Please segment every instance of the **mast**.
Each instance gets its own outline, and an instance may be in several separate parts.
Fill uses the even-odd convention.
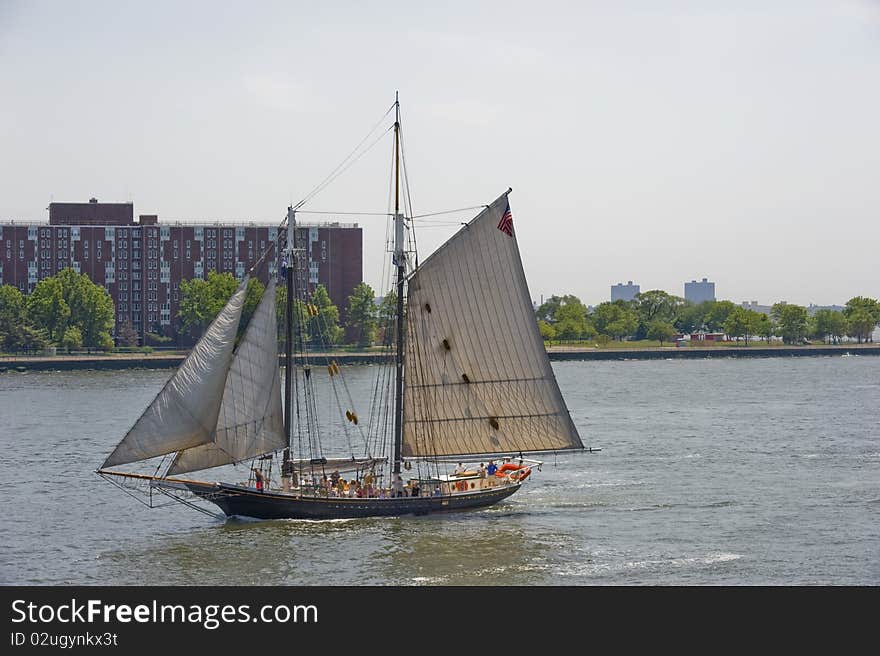
[[[404,366],[403,359],[404,352],[403,348],[404,332],[403,320],[404,304],[405,257],[404,238],[404,222],[400,209],[400,118],[399,101],[396,93],[395,106],[394,142],[395,162],[395,206],[394,215],[395,239],[394,260],[396,264],[397,299],[396,328],[396,385],[395,402],[393,472],[396,478],[400,474],[401,466],[402,427],[403,407],[403,395],[402,391]]]
[[[287,446],[283,453],[282,474],[292,473],[290,454],[290,449],[292,437],[292,395],[293,371],[293,340],[294,334],[293,327],[294,287],[295,264],[294,255],[295,209],[289,206],[287,216],[287,242],[286,255],[287,261],[286,276],[286,322],[285,345],[285,386],[284,409],[284,428],[287,439]]]

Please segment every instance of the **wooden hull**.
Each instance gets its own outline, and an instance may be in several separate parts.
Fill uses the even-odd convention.
[[[238,516],[262,519],[302,519],[319,520],[411,515],[425,515],[431,513],[463,510],[490,506],[513,494],[520,488],[520,484],[513,484],[480,491],[433,497],[403,497],[391,499],[377,499],[302,497],[273,492],[260,492],[250,488],[222,483],[214,484],[187,482],[185,486],[188,490],[218,506],[228,516]]]

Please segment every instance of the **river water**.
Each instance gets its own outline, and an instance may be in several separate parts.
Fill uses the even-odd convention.
[[[559,383],[585,444],[602,449],[599,453],[551,456],[519,493],[493,508],[447,515],[326,522],[216,520],[176,504],[150,510],[92,474],[168,378],[168,371],[0,373],[0,537],[0,584],[123,584],[572,585],[878,585],[880,574],[880,357],[839,357],[554,363]],[[375,367],[348,367],[344,372],[353,392],[371,389]]]

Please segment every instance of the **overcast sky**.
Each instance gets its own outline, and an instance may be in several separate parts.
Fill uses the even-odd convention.
[[[628,281],[683,296],[683,282],[708,276],[721,299],[833,304],[857,295],[880,297],[880,3],[874,0],[723,2],[324,2],[55,2],[0,0],[0,219],[44,219],[49,201],[133,201],[136,213],[157,214],[163,219],[243,219],[280,222],[287,205],[302,198],[356,146],[400,93],[410,189],[415,214],[486,204],[512,186],[511,207],[533,299],[570,292],[592,305],[608,299],[611,284]],[[387,137],[304,210],[386,212],[391,142]],[[365,281],[380,286],[385,218],[309,215],[301,218],[357,221],[365,230]],[[423,257],[451,234],[452,227],[434,223],[417,232]]]

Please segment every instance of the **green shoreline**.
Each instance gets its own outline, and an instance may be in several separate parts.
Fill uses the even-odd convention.
[[[554,346],[547,349],[550,361],[625,360],[672,359],[799,357],[858,355],[880,355],[880,344],[848,345],[832,346],[823,345],[809,346],[749,346],[681,347],[612,348],[568,347]],[[185,354],[126,354],[55,356],[0,356],[0,372],[92,370],[159,369],[175,368],[183,361]],[[340,364],[377,364],[387,360],[387,356],[378,352],[355,352],[310,353],[306,358],[316,365],[324,365],[328,357]]]

